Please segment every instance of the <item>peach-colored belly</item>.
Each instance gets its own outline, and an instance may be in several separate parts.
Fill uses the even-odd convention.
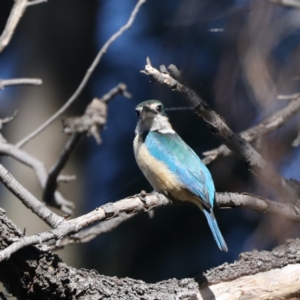
[[[137,135],[134,140],[134,152],[137,163],[143,173],[154,189],[155,191],[165,193],[163,194],[168,195],[177,200],[184,201],[189,201],[194,203],[202,209],[201,200],[196,196],[184,187],[180,181],[177,176],[168,169],[167,165],[153,157],[149,152],[146,146],[143,142],[141,137]]]

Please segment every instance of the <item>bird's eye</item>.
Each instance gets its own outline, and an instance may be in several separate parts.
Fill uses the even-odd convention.
[[[139,119],[140,115],[140,111],[139,110],[135,110],[136,115]]]
[[[161,113],[162,111],[162,105],[158,105],[156,108],[157,111]]]

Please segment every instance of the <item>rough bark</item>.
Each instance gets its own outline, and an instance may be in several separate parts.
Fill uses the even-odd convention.
[[[139,280],[124,278],[111,277],[100,275],[94,270],[76,269],[68,266],[57,256],[41,247],[31,246],[25,248],[12,255],[9,260],[0,263],[0,280],[10,292],[19,299],[55,299],[149,299],[259,299],[280,299],[294,297],[300,294],[300,283],[298,279],[300,275],[300,239],[292,240],[270,252],[264,251],[260,252],[256,251],[241,254],[239,260],[230,265],[226,263],[205,273],[197,278],[171,279],[153,284],[149,284]],[[0,246],[2,250],[16,239],[22,237],[22,233],[6,216],[3,210],[0,210]]]

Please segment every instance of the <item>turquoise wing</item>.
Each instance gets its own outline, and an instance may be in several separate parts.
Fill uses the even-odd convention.
[[[164,134],[150,130],[144,137],[144,141],[150,154],[160,161],[164,162],[171,171],[176,174],[178,178],[188,190],[203,200],[209,206],[213,207],[215,194],[215,190],[213,181],[210,172],[193,150],[175,133],[174,134],[170,133]]]

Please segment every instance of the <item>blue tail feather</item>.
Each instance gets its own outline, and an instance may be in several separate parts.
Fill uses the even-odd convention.
[[[216,242],[218,246],[221,251],[228,251],[228,248],[224,239],[219,229],[216,219],[212,210],[210,211],[205,210],[207,209],[203,209],[203,211],[207,219],[208,223],[213,235]]]

